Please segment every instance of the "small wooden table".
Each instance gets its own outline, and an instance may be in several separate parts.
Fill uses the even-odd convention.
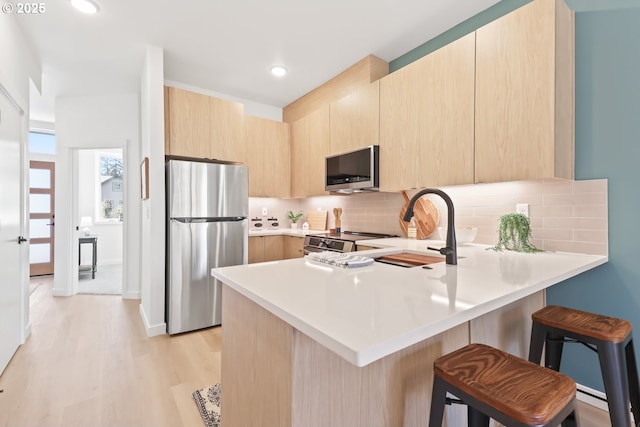
[[[95,279],[95,274],[97,270],[97,240],[98,236],[81,236],[79,239],[79,272],[85,272],[90,271],[92,274],[92,279]],[[92,265],[81,265],[81,252],[82,244],[92,244]]]

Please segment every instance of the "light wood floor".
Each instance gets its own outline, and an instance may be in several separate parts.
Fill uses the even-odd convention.
[[[221,327],[175,336],[146,337],[138,311],[139,300],[123,300],[118,296],[79,295],[72,297],[55,297],[51,296],[52,284],[49,280],[36,289],[31,296],[31,312],[32,336],[19,349],[0,379],[0,427],[147,426],[185,426],[202,427],[202,421],[191,397],[192,392],[220,381]],[[587,405],[579,405],[580,427],[611,427],[606,412]]]
[[[52,297],[51,292],[52,286],[50,282],[39,286],[31,296],[31,312],[32,336],[20,347],[0,379],[0,426],[22,427],[33,426],[85,426],[204,426],[191,396],[192,391],[220,382],[220,366],[221,330],[217,328],[175,336],[147,337],[139,315],[139,300],[123,300],[118,296],[79,295],[71,297]]]

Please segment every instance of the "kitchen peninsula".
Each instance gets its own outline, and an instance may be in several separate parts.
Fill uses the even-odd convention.
[[[378,263],[365,267],[345,269],[306,259],[297,259],[214,269],[212,274],[223,282],[222,413],[227,426],[402,426],[427,425],[432,382],[432,363],[434,359],[471,342],[482,342],[522,356],[527,354],[531,313],[544,305],[544,288],[608,262],[605,256],[550,252],[531,254],[493,252],[483,245],[468,244],[458,247],[458,265],[430,264],[431,269],[401,267]],[[360,253],[374,257],[404,251],[428,253],[425,247],[441,245],[439,241],[409,241],[405,239],[366,240],[368,246],[388,246]],[[462,425],[460,410],[447,411],[448,426]]]

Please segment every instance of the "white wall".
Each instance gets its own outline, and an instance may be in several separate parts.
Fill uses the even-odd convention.
[[[160,335],[166,333],[166,324],[164,318],[165,293],[165,205],[164,152],[164,123],[163,52],[161,48],[148,45],[141,80],[141,158],[149,157],[149,198],[143,201],[140,215],[141,235],[141,299],[140,312],[148,336]]]
[[[61,97],[56,99],[56,122],[55,127],[57,143],[56,164],[56,225],[54,295],[71,295],[76,291],[72,288],[77,281],[77,267],[78,247],[77,243],[78,233],[74,228],[80,223],[72,204],[71,194],[79,189],[72,187],[72,158],[77,148],[95,148],[122,147],[125,164],[125,183],[124,188],[127,210],[125,214],[124,235],[124,273],[123,298],[140,298],[139,244],[140,236],[139,232],[140,206],[138,186],[139,182],[139,169],[138,164],[140,144],[139,113],[139,98],[137,94],[116,94],[112,95],[73,97]]]

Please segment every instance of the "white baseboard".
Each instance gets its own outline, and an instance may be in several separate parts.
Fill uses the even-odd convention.
[[[55,286],[52,290],[52,295],[57,297],[60,296],[70,296],[72,295],[67,288],[55,288]]]
[[[581,384],[577,384],[577,400],[595,407],[604,411],[608,412],[608,406],[605,393],[590,388]]]
[[[139,312],[144,324],[148,338],[149,337],[157,336],[166,334],[166,323],[163,323],[155,325],[150,325],[142,304],[139,304]]]
[[[141,292],[139,291],[130,291],[122,293],[122,297],[124,299],[129,299],[140,300],[141,298]]]

